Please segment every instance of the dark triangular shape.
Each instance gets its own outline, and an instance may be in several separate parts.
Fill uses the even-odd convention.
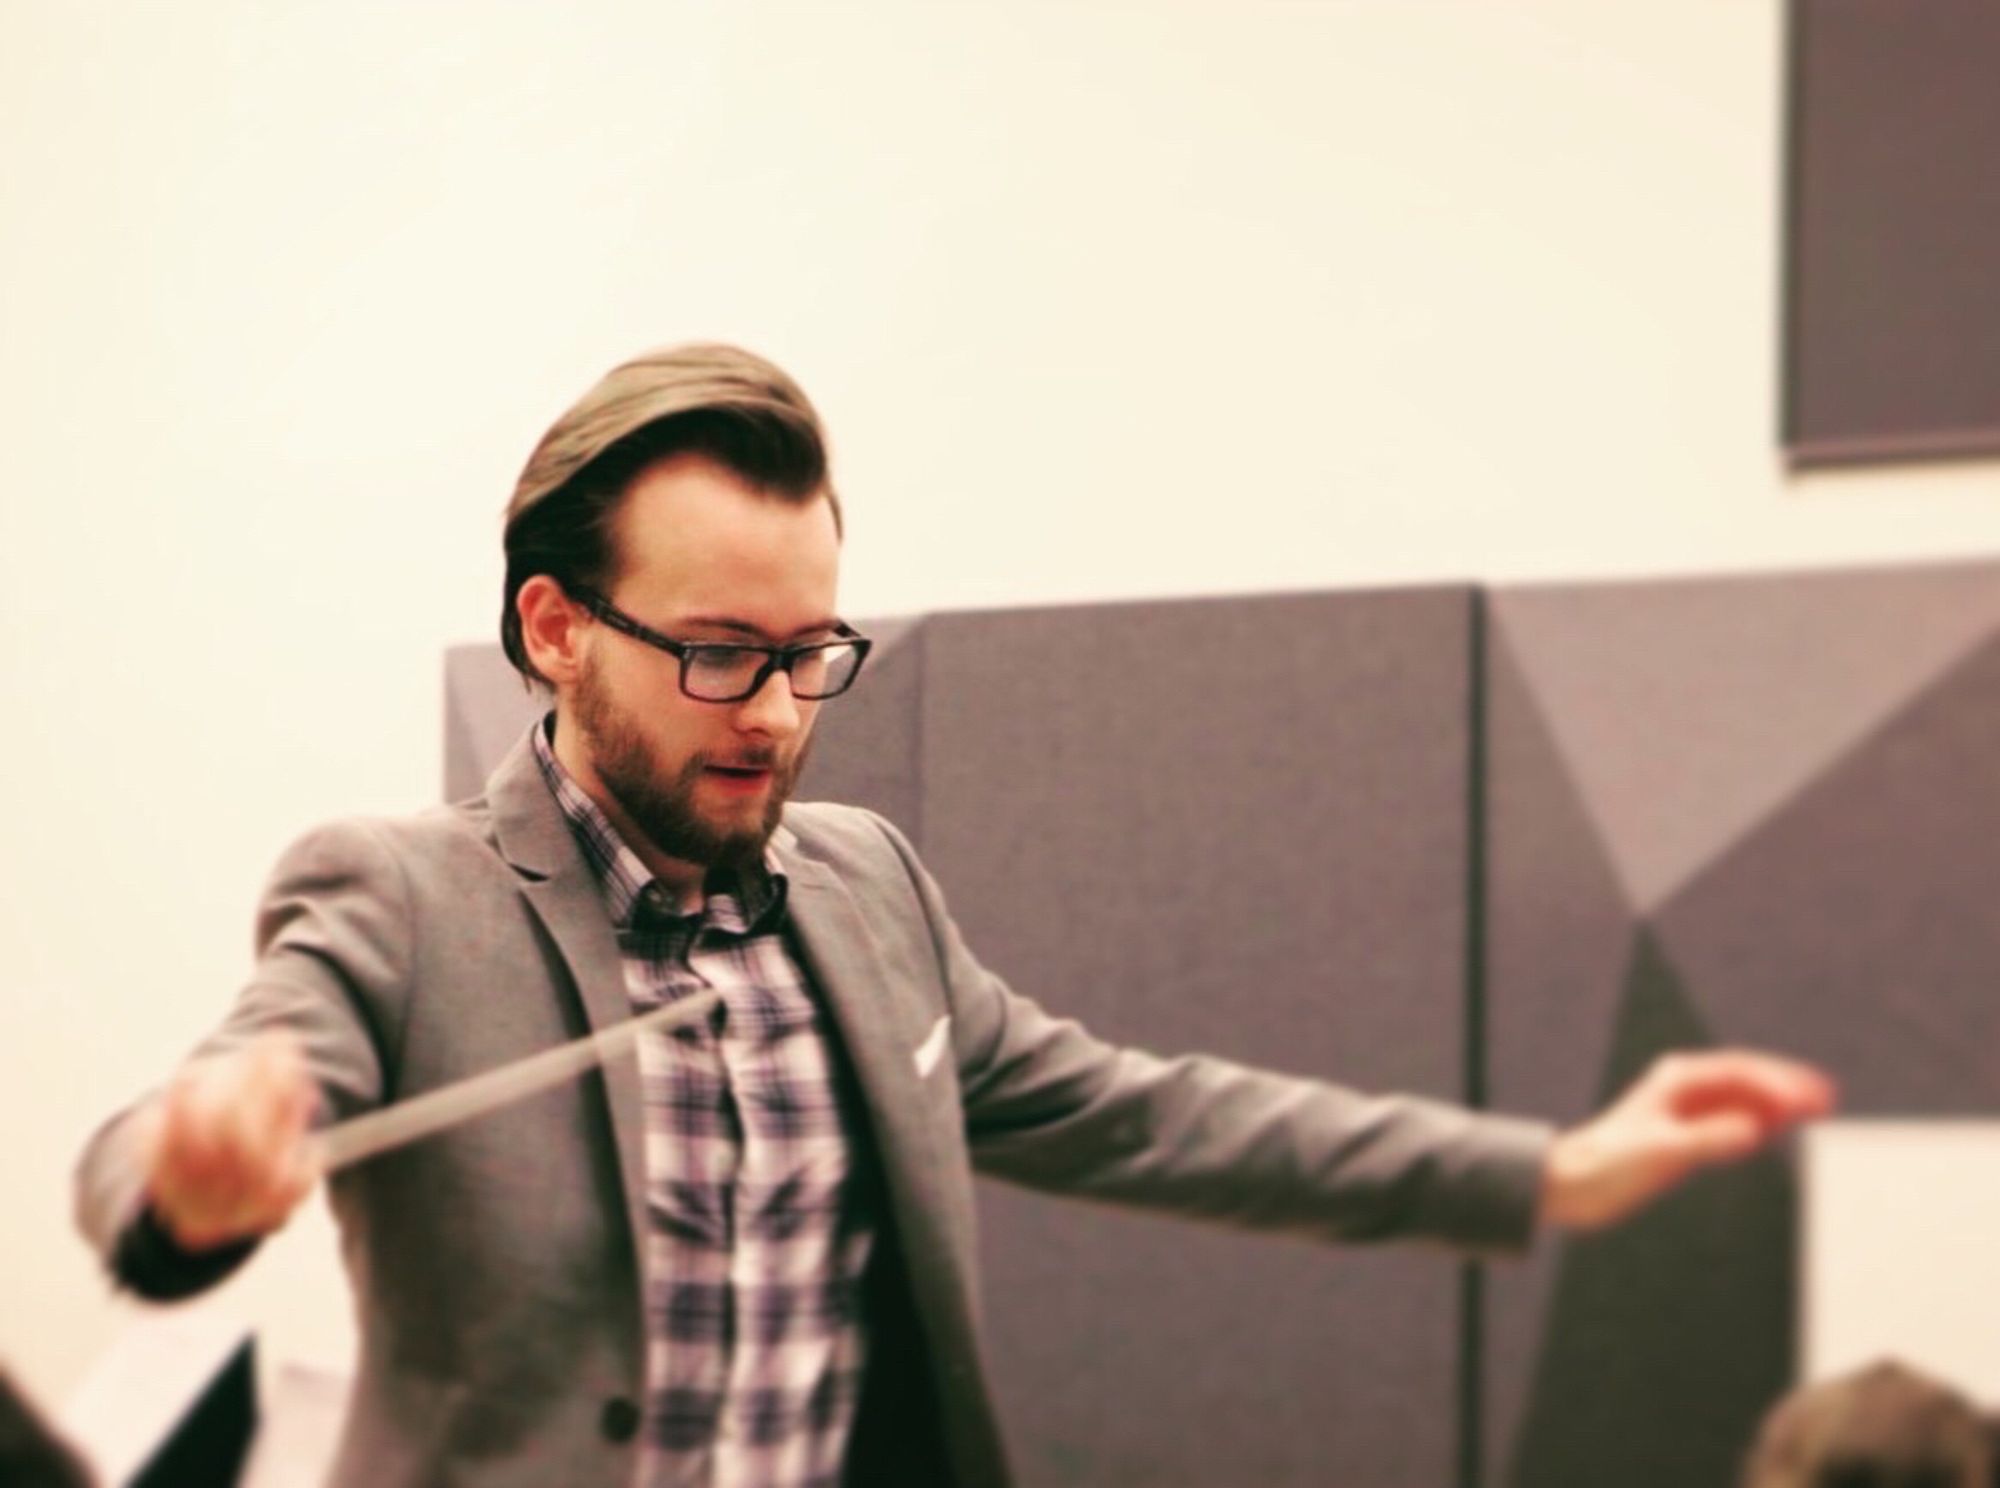
[[[1982,647],[1782,807],[1664,908],[1656,919],[1663,943],[1729,1041],[1783,1049],[1823,1065],[1840,1081],[1845,1112],[1875,1115],[1970,1115],[1991,1112],[2000,1093],[2000,919],[1994,912],[1994,887],[2000,884],[2000,772],[2000,644]]]
[[[1796,1194],[1782,1159],[1766,1157],[1727,1171],[1703,1175],[1617,1231],[1570,1242],[1560,1262],[1553,1302],[1522,1428],[1503,1481],[1514,1488],[1673,1488],[1733,1482],[1756,1420],[1791,1378],[1793,1325],[1791,1254]],[[1708,1032],[1656,944],[1643,932],[1636,944],[1603,1087],[1608,1100],[1662,1052],[1710,1043]]]

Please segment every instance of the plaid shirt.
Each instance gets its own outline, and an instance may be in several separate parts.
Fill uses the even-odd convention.
[[[833,1488],[839,1481],[867,1352],[860,1283],[876,1230],[856,1091],[816,995],[782,936],[787,881],[767,854],[764,870],[729,886],[710,885],[702,910],[686,916],[559,762],[538,726],[533,743],[544,775],[600,885],[621,949],[627,990],[636,1013],[711,986],[722,994],[720,1023],[642,1037],[638,1053],[645,1103],[647,1191],[647,1393],[638,1485],[648,1488]]]

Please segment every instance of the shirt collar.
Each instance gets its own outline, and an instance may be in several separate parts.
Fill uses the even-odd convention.
[[[552,710],[531,731],[536,762],[603,894],[614,925],[625,929],[638,916],[672,918],[681,917],[674,896],[622,837],[608,817],[557,758],[551,745],[555,716]],[[740,934],[774,925],[785,905],[788,880],[768,844],[756,869],[707,884],[704,907],[696,917],[706,916],[717,929]]]

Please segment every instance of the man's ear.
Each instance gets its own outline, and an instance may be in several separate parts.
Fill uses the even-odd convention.
[[[573,602],[555,579],[543,573],[530,577],[517,592],[515,603],[521,626],[522,643],[528,657],[540,674],[559,690],[569,687],[581,673],[589,614]]]

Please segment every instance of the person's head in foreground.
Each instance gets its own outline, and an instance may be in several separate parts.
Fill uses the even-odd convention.
[[[1798,1389],[1779,1402],[1765,1418],[1746,1465],[1742,1488],[1989,1488],[1993,1475],[1992,1447],[1980,1413],[1966,1397],[1943,1383],[1899,1363],[1884,1360],[1854,1373]]]

